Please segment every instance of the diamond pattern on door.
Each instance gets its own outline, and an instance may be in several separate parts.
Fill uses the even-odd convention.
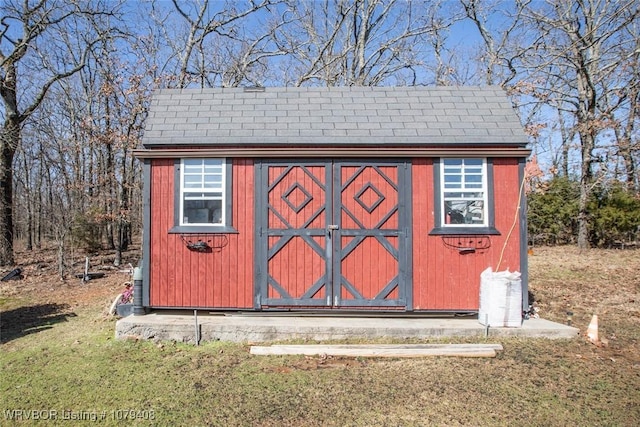
[[[369,182],[356,194],[354,199],[370,214],[382,203],[385,199],[384,195],[374,186]]]
[[[340,246],[338,250],[338,259],[334,262],[333,275],[333,286],[338,289],[340,306],[357,307],[376,307],[402,306],[405,304],[400,286],[400,245],[404,245],[399,218],[400,195],[398,165],[370,164],[343,164],[338,166],[338,176],[335,180],[340,183],[339,193],[333,197],[340,200],[335,204],[334,215],[340,218]]]
[[[341,207],[339,213],[341,221],[341,229],[368,229],[372,230],[379,229],[398,229],[398,220],[397,216],[398,204],[398,194],[397,181],[398,177],[397,166],[382,167],[366,166],[342,166],[340,171],[342,177],[340,190],[341,194],[339,201]]]
[[[263,178],[260,191],[259,226],[262,231],[261,248],[258,252],[262,254],[257,263],[260,270],[265,272],[260,281],[260,306],[326,306],[329,293],[326,288],[330,282],[326,260],[327,248],[326,226],[328,211],[328,201],[326,195],[329,169],[324,163],[294,164],[265,164],[262,169]]]
[[[300,183],[296,183],[287,191],[286,191],[282,198],[294,211],[297,214],[313,200],[312,195],[301,186]]]
[[[257,226],[259,247],[257,253],[258,274],[256,291],[258,308],[315,307],[338,308],[406,308],[410,302],[410,264],[408,228],[409,199],[408,192],[410,186],[406,166],[400,163],[385,161],[364,162],[311,161],[292,164],[288,162],[265,161],[260,166],[258,177]],[[401,209],[401,200],[406,207]]]

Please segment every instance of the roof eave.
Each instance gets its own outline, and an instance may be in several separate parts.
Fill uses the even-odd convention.
[[[134,156],[140,159],[165,158],[188,158],[217,157],[240,158],[326,158],[330,157],[353,158],[368,158],[385,157],[408,158],[431,157],[453,157],[457,156],[472,157],[496,157],[527,158],[532,151],[522,146],[506,146],[485,144],[480,146],[460,145],[422,147],[304,147],[211,147],[201,148],[169,147],[134,150]]]

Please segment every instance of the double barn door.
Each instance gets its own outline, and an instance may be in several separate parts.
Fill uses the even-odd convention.
[[[256,306],[261,309],[278,308],[334,308],[411,309],[410,271],[410,169],[408,163],[374,160],[370,161],[325,161],[287,162],[265,161],[257,165],[257,257]]]

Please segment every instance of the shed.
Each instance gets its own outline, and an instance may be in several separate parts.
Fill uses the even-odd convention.
[[[381,312],[478,312],[480,272],[489,267],[521,271],[525,308],[527,291],[526,216],[522,191],[528,140],[506,94],[499,87],[378,87],[266,88],[161,89],[154,93],[141,149],[134,154],[144,163],[143,305],[148,308],[267,311],[276,310],[361,310]]]

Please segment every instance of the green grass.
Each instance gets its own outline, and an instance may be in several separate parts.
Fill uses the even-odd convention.
[[[97,303],[81,307],[59,307],[65,316],[47,312],[30,333],[16,333],[0,347],[0,425],[32,425],[33,421],[8,421],[6,410],[57,410],[58,420],[47,420],[46,425],[73,425],[61,418],[82,412],[106,417],[99,425],[290,426],[376,426],[391,425],[414,426],[431,425],[640,426],[640,360],[638,350],[637,318],[615,318],[616,333],[625,339],[612,340],[608,348],[597,347],[581,338],[570,340],[500,339],[505,349],[494,359],[447,358],[388,359],[313,358],[297,356],[251,356],[246,345],[215,342],[196,347],[182,344],[135,341],[118,341],[113,338],[115,323],[101,316],[102,305]],[[29,303],[27,297],[3,306],[3,313]],[[142,417],[123,421],[124,414]]]
[[[127,425],[364,425],[636,425],[640,418],[639,400],[640,368],[632,378],[617,370],[616,362],[594,357],[594,349],[581,341],[504,340],[505,351],[495,359],[430,358],[410,360],[328,359],[297,357],[262,357],[249,355],[246,345],[210,343],[198,347],[171,343],[120,341],[113,340],[113,321],[95,320],[88,311],[46,330],[19,338],[4,348],[1,355],[0,408],[5,418],[7,409],[27,409],[105,413],[104,425],[116,425],[122,410],[153,411],[154,421],[139,419]],[[2,426],[11,424],[3,418]],[[61,425],[68,421],[56,420]]]

